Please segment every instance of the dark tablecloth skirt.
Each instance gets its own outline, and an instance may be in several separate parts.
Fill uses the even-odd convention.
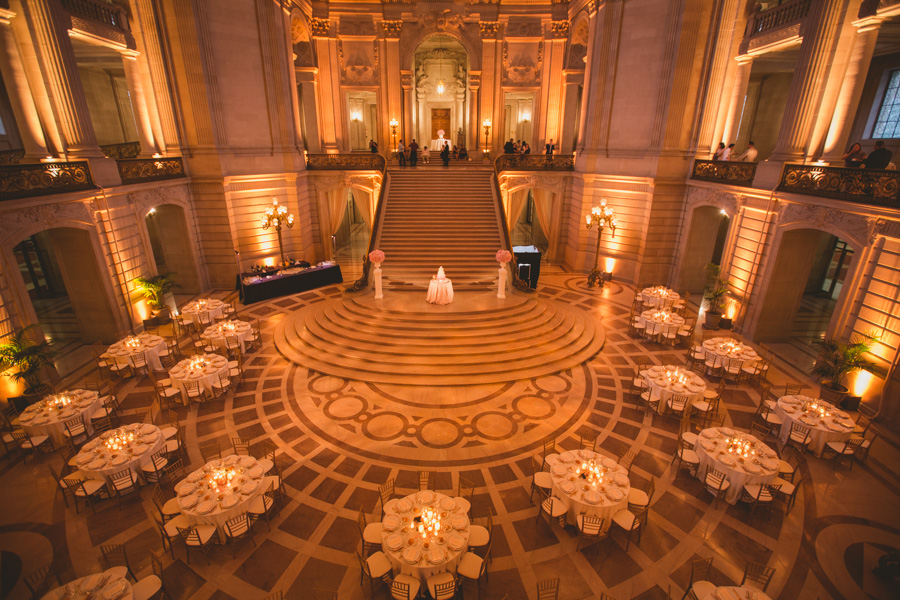
[[[273,277],[251,284],[243,284],[241,275],[237,275],[237,288],[239,292],[239,298],[244,305],[250,304],[269,299],[310,290],[329,285],[344,282],[339,265],[320,267],[314,267],[302,272],[293,274]]]

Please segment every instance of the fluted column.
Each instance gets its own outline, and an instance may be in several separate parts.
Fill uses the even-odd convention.
[[[479,96],[481,72],[469,72],[469,87],[470,97],[467,103],[469,129],[470,149],[472,150],[481,149],[483,145],[483,139],[479,107]]]
[[[821,161],[839,162],[849,142],[849,136],[858,107],[864,84],[874,51],[881,24],[881,20],[872,20],[858,26],[851,53],[842,81],[841,87],[824,145]]]
[[[33,100],[10,21],[16,14],[0,8],[0,68],[17,126],[18,132],[23,144],[26,161],[36,161],[47,156],[49,152],[44,137],[39,115]]]
[[[581,112],[579,120],[578,143],[578,150],[582,151],[585,147],[586,127],[586,120],[592,108],[591,104],[596,102],[598,92],[596,88],[599,75],[599,62],[594,55],[597,49],[598,23],[598,1],[589,2],[589,28],[581,107]]]
[[[401,72],[401,85],[403,93],[403,104],[402,117],[398,119],[399,125],[397,133],[396,140],[402,139],[406,139],[407,133],[414,131],[414,114],[415,108],[414,97],[413,72],[406,70]],[[391,153],[387,155],[391,156],[396,147],[396,142],[392,137],[389,141]]]
[[[122,55],[126,81],[139,139],[142,156],[150,156],[159,152],[152,127],[150,117],[148,112],[138,64],[135,56]]]
[[[336,105],[336,101],[340,96],[340,68],[338,59],[336,38],[330,37],[331,22],[327,19],[321,18],[311,18],[310,23],[318,60],[318,83],[321,135],[324,151],[328,153],[335,153],[339,152],[338,139],[338,120],[340,113],[340,107]]]
[[[499,31],[500,23],[495,21],[480,22],[482,42],[482,83],[480,87],[484,90],[481,94],[481,119],[490,118],[492,123],[488,145],[483,150],[489,151],[498,146],[496,142],[501,124],[502,101],[497,112],[495,112],[495,90],[499,89],[497,78],[497,41],[496,37]]]
[[[582,86],[584,75],[582,71],[563,71],[564,89],[563,102],[559,140],[557,147],[562,154],[570,154],[575,148],[579,124],[578,103],[579,90]]]
[[[311,153],[322,153],[322,147],[318,117],[320,113],[318,105],[319,97],[315,68],[295,68],[295,76],[298,88],[299,103],[302,111],[301,117],[303,142],[306,149]]]
[[[742,55],[736,58],[738,65],[735,75],[734,84],[721,140],[713,140],[713,146],[717,147],[719,142],[724,142],[727,146],[737,134],[740,126],[740,122],[752,67],[753,56]]]
[[[382,134],[381,147],[391,144],[391,139],[389,122],[392,118],[402,121],[403,115],[402,107],[403,93],[400,59],[399,40],[403,22],[399,20],[388,20],[382,22],[382,28],[384,35],[382,42],[384,50],[383,54],[384,74],[386,81],[386,85],[383,89],[383,94],[386,98],[386,106],[380,112],[382,116],[379,130]]]
[[[60,126],[66,146],[65,153],[68,159],[89,161],[94,182],[104,186],[120,185],[121,181],[115,162],[105,157],[99,148],[84,92],[77,69],[76,61],[65,23],[66,17],[58,0],[30,0],[23,5],[37,44],[39,57],[42,63],[44,76],[49,86],[56,116]]]

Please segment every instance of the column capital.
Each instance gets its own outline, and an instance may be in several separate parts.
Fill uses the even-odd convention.
[[[329,37],[330,27],[330,20],[326,18],[320,18],[312,17],[309,21],[310,32],[313,37]]]
[[[740,54],[733,58],[741,66],[745,66],[750,65],[753,61],[756,55],[746,54]]]
[[[382,30],[386,39],[395,39],[399,40],[403,24],[401,18],[396,20],[384,20],[381,22]]]
[[[495,39],[500,30],[500,23],[497,21],[479,21],[480,33],[482,39]]]
[[[16,13],[6,8],[0,7],[0,24],[5,25],[10,25],[10,20],[16,16]]]
[[[550,25],[552,37],[557,39],[562,38],[568,38],[570,24],[568,20],[562,20],[560,21],[552,21]]]

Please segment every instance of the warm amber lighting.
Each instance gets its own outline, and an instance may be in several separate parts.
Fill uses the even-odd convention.
[[[443,80],[439,80],[437,84],[437,93],[442,96],[445,90],[445,85]]]
[[[608,273],[612,273],[614,270],[616,259],[607,257],[606,259],[605,257],[605,272]]]
[[[856,372],[856,376],[852,388],[854,396],[863,397],[868,389],[874,377],[872,373],[868,371],[861,370]]]
[[[272,257],[268,257],[264,259],[264,264],[268,267],[274,266],[274,258]]]
[[[737,302],[732,301],[728,305],[726,312],[726,318],[733,320],[737,312]]]

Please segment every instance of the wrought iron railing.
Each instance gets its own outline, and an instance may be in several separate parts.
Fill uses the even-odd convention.
[[[18,164],[25,155],[25,149],[15,149],[13,150],[0,151],[0,165],[11,165]]]
[[[384,172],[386,168],[386,161],[384,157],[379,154],[371,153],[360,153],[356,154],[307,154],[306,161],[308,170],[375,170]]]
[[[754,178],[757,166],[756,162],[724,161],[717,161],[696,159],[694,163],[690,179],[744,186],[750,186]]]
[[[130,28],[125,10],[116,5],[96,0],[61,0],[63,7],[70,17],[72,29],[111,40],[133,49],[136,47]]]
[[[103,145],[100,146],[101,151],[109,158],[118,159],[128,159],[137,158],[141,150],[140,142],[135,141],[115,144]]]
[[[172,179],[186,177],[181,156],[170,158],[130,159],[120,159],[116,161],[121,179],[123,184],[127,184]]]
[[[750,17],[747,30],[748,37],[753,37],[802,20],[809,12],[813,0],[789,0],[781,5],[755,13]]]
[[[387,186],[388,188],[388,176],[386,172],[386,161],[382,158],[382,166],[381,170],[382,176],[381,185],[377,199],[376,210],[374,217],[370,236],[370,240],[366,254],[363,260],[363,269],[360,278],[347,288],[347,292],[361,292],[368,288],[372,263],[369,258],[369,254],[375,249],[375,246],[382,222],[384,209],[384,202]]]
[[[57,162],[0,166],[0,200],[5,200],[38,196],[91,189],[96,187],[93,183],[88,163],[83,160],[73,162]]]
[[[553,171],[570,171],[574,170],[575,164],[575,155],[551,155],[509,154],[501,154],[495,158],[494,163],[495,169],[498,173],[507,170],[530,171],[528,170]]]
[[[900,208],[900,200],[897,195],[900,191],[900,171],[892,170],[866,169],[797,164],[785,164],[777,190],[876,205]]]

